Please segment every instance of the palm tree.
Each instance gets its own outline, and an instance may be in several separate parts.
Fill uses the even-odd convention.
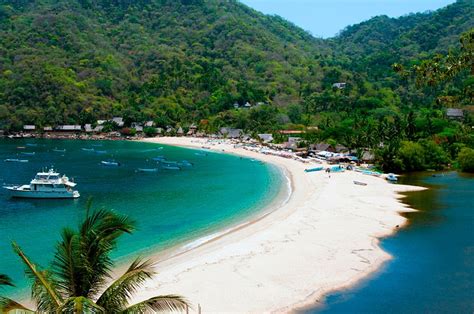
[[[154,276],[153,263],[149,260],[136,259],[120,277],[108,285],[112,278],[111,273],[113,262],[110,256],[111,251],[116,247],[118,238],[125,233],[131,233],[134,229],[134,224],[129,218],[117,214],[109,210],[99,210],[90,214],[88,209],[85,219],[76,231],[65,227],[62,231],[61,239],[57,244],[54,259],[49,269],[42,269],[31,261],[16,243],[12,243],[14,252],[18,255],[26,266],[26,275],[32,280],[31,295],[37,306],[36,312],[89,313],[144,313],[160,311],[184,311],[187,306],[187,301],[181,296],[173,295],[157,296],[136,304],[129,305],[130,298],[143,284],[147,280]],[[0,297],[0,313],[15,310],[34,313],[35,312],[8,298]],[[12,285],[10,278],[4,275],[0,275],[0,285]]]

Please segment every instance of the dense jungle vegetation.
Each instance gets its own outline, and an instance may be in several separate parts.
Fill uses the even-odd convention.
[[[409,171],[431,168],[437,169],[456,161],[461,150],[464,156],[471,156],[474,147],[473,120],[474,77],[473,56],[474,2],[462,0],[434,12],[412,14],[398,18],[380,16],[346,28],[337,37],[325,40],[316,38],[280,17],[264,15],[233,0],[4,0],[0,4],[0,128],[9,131],[21,130],[24,124],[46,125],[94,123],[98,119],[123,116],[127,125],[134,121],[154,120],[159,127],[197,125],[205,132],[216,132],[221,126],[240,128],[250,133],[275,133],[282,129],[308,130],[304,136],[307,143],[336,142],[360,153],[365,149],[374,150],[378,163],[386,170]],[[436,75],[448,69],[438,67],[439,60],[452,60],[462,55],[463,68],[444,76]],[[446,116],[446,108],[464,109],[464,117],[453,120]],[[407,76],[401,69],[414,69],[424,65],[424,70]],[[250,109],[234,109],[234,103],[241,105],[247,102],[255,106]],[[343,89],[332,87],[337,82],[346,83]]]

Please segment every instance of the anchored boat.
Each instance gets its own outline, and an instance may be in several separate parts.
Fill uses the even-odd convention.
[[[7,159],[3,160],[6,162],[13,162],[26,163],[30,161],[23,159],[12,158]]]
[[[107,166],[118,166],[122,165],[118,162],[114,160],[108,160],[104,161],[101,161],[101,164]]]
[[[397,182],[398,180],[398,179],[395,174],[391,173],[389,173],[386,178],[387,181],[393,182]]]
[[[61,199],[76,198],[80,197],[79,192],[73,189],[76,185],[76,183],[70,181],[68,177],[62,176],[52,168],[45,172],[40,172],[36,174],[35,178],[31,181],[29,185],[15,186],[3,187],[9,191],[12,197],[21,198],[53,199]]]

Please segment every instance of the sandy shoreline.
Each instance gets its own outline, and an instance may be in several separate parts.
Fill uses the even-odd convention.
[[[349,287],[379,268],[390,256],[379,247],[379,239],[394,232],[397,225],[402,226],[406,220],[398,213],[412,211],[400,201],[400,192],[419,190],[424,188],[388,184],[385,180],[350,171],[343,173],[332,174],[330,179],[324,172],[304,173],[306,165],[294,160],[252,152],[227,144],[211,145],[211,149],[259,159],[285,169],[291,179],[292,191],[287,202],[269,214],[237,228],[231,232],[193,249],[164,260],[157,264],[158,275],[138,295],[134,302],[159,294],[179,294],[184,296],[196,307],[200,303],[203,313],[255,313],[286,312],[323,301],[324,295],[331,291]],[[164,144],[200,148],[204,145],[208,146],[205,139],[183,138],[153,138],[142,141]],[[355,186],[353,180],[367,181],[368,186]]]

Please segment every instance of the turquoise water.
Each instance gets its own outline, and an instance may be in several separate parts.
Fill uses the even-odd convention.
[[[407,193],[408,197],[404,201],[420,211],[406,214],[411,224],[393,236],[382,241],[382,248],[393,255],[394,259],[388,262],[383,269],[371,278],[352,289],[336,293],[328,297],[325,306],[303,312],[306,313],[474,313],[474,176],[462,175],[453,172],[440,174],[418,174],[402,178],[401,183],[428,186],[430,190],[419,192]]]
[[[145,143],[117,141],[13,140],[1,140],[0,145],[0,184],[27,184],[40,169],[53,165],[60,172],[74,179],[82,198],[75,200],[40,200],[10,199],[6,190],[0,188],[0,273],[6,273],[13,278],[18,288],[8,293],[22,293],[27,285],[19,259],[11,250],[10,241],[15,240],[33,260],[41,265],[47,265],[52,257],[55,243],[62,227],[77,225],[83,215],[86,202],[91,197],[95,208],[110,208],[136,219],[138,229],[133,235],[124,237],[115,253],[115,258],[123,260],[138,254],[143,255],[153,250],[169,248],[210,234],[256,215],[278,195],[283,179],[279,170],[272,166],[244,158],[220,153],[196,154],[196,150]],[[173,161],[187,160],[195,165],[178,171],[164,170],[155,173],[138,173],[135,169],[157,167],[152,158],[161,155]],[[99,161],[113,158],[122,163],[120,167],[101,166]],[[28,163],[4,163],[5,158],[29,159]],[[67,149],[65,153],[51,151],[56,148]],[[85,151],[81,148],[92,148],[101,153]],[[34,156],[25,155],[20,152],[35,152]]]

